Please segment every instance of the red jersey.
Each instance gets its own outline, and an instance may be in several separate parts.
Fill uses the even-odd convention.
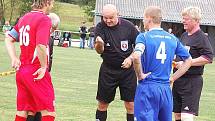
[[[44,13],[39,11],[31,11],[23,16],[18,22],[15,26],[14,28],[18,33],[20,45],[21,53],[20,55],[21,65],[26,65],[30,64],[37,65],[41,65],[37,56],[36,45],[41,44],[47,46],[47,57],[49,54],[48,50],[49,36],[50,38],[51,21],[49,17]]]

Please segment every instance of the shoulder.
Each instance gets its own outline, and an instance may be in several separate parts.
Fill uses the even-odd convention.
[[[202,45],[206,45],[204,43],[210,43],[209,42],[209,40],[208,35],[207,35],[201,30],[200,29],[198,36],[196,37],[200,40],[198,41],[202,41],[199,43],[203,43]]]
[[[94,29],[99,30],[101,30],[105,28],[106,26],[103,22],[99,22]]]
[[[199,30],[195,32],[192,36],[193,39],[198,40],[199,43],[200,41],[200,43],[205,41],[209,39],[208,38],[206,34],[201,30]]]
[[[207,38],[207,35],[201,30],[199,30],[198,33],[199,37],[206,38]]]
[[[184,32],[184,34],[183,32],[180,38],[182,40],[185,38],[183,37],[188,37],[188,32]]]
[[[42,16],[41,14],[41,19],[45,21],[49,21],[51,24],[51,20],[47,15],[43,14]]]
[[[144,40],[145,38],[145,36],[146,32],[142,33],[140,33],[138,34],[136,39],[137,41],[140,40]]]
[[[134,24],[128,20],[120,18],[119,17],[119,21],[120,21],[122,25],[131,26],[129,27],[134,27]]]
[[[101,21],[102,22],[100,22],[95,26],[98,27],[102,27],[106,25]]]
[[[49,21],[51,24],[51,19],[48,17],[49,16],[41,12],[34,12],[36,13],[33,12],[28,13],[33,15],[31,16],[37,18],[37,21],[42,21],[40,22],[45,21]]]

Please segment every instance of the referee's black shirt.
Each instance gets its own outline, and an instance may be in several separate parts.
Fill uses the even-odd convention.
[[[208,38],[202,30],[198,30],[198,31],[191,35],[187,35],[189,34],[187,32],[183,33],[181,37],[181,41],[188,50],[192,57],[194,59],[199,57],[202,56],[212,62],[213,60],[213,51],[210,43]],[[204,70],[204,66],[191,66],[189,69],[183,76],[196,75],[202,75]]]
[[[122,63],[126,57],[127,58],[133,51],[133,49],[135,42],[136,38],[139,33],[135,27],[132,23],[126,20],[119,18],[119,20],[118,24],[112,27],[108,27],[103,21],[97,24],[95,31],[95,40],[97,36],[99,36],[103,39],[104,43],[104,51],[101,55],[101,56],[103,59],[103,63],[113,68],[119,69],[120,68],[121,68]]]

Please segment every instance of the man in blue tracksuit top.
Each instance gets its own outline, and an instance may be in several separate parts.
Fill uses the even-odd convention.
[[[133,54],[133,59],[135,71],[139,82],[139,84],[136,90],[134,105],[134,116],[137,121],[172,121],[172,106],[173,108],[172,99],[172,95],[170,86],[170,82],[173,83],[175,79],[179,78],[182,75],[188,70],[191,65],[191,58],[188,52],[174,35],[172,35],[160,28],[161,21],[162,17],[160,8],[155,6],[151,6],[146,8],[144,12],[144,27],[147,32],[139,34],[136,40],[135,50]],[[177,72],[170,77],[172,66],[172,62],[175,54],[181,57],[183,61],[183,65],[179,68]]]

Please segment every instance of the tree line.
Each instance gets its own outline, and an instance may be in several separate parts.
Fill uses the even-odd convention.
[[[13,20],[17,18],[13,18],[14,16],[18,17],[16,16],[20,16],[31,9],[31,6],[32,0],[0,0],[0,24],[2,23],[3,25],[6,18],[7,18],[8,21],[12,21]]]
[[[10,21],[15,22],[16,19],[21,16],[25,13],[31,10],[32,0],[0,0],[0,25],[4,24],[6,18],[8,19],[6,20]],[[56,1],[68,3],[73,4],[79,5],[85,12],[88,16],[93,16],[92,11],[93,9],[94,11],[95,7],[96,0],[56,0]],[[17,18],[14,18],[15,17]]]

